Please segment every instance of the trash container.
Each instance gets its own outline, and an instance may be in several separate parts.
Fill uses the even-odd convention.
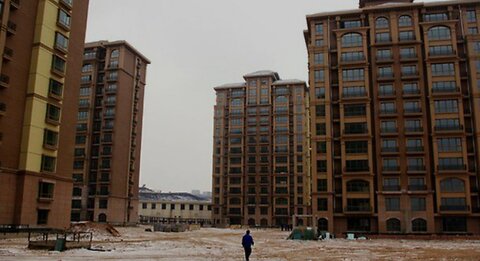
[[[55,249],[53,250],[57,251],[62,252],[65,250],[66,243],[66,239],[64,238],[57,238],[55,245]]]

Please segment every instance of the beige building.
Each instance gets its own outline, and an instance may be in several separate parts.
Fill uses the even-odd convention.
[[[0,4],[0,17],[2,26],[0,32],[0,48],[2,52],[0,69],[0,224],[19,224],[60,228],[68,227],[70,223],[69,214],[71,209],[73,148],[80,76],[89,0],[2,0]]]
[[[85,44],[84,49],[80,83],[76,124],[75,146],[71,151],[74,157],[72,161],[74,182],[71,217],[72,221],[86,220],[119,224],[129,224],[138,222],[138,190],[143,114],[143,105],[146,82],[147,65],[151,62],[126,41],[99,41]]]
[[[312,212],[320,229],[340,234],[349,231],[368,233],[480,233],[479,165],[480,101],[480,0],[447,1],[422,3],[411,0],[360,0],[360,9],[308,15],[305,37],[309,58],[312,152]]]
[[[147,188],[144,186],[139,189],[139,221],[142,223],[177,223],[200,224],[204,225],[212,223],[211,208],[211,198],[198,195],[194,195],[189,193],[166,193],[156,192]]]
[[[276,226],[291,224],[293,215],[308,215],[310,211],[310,172],[308,122],[308,89],[304,81],[296,80],[282,80],[275,71],[259,71],[243,76],[245,82],[224,85],[214,88],[216,93],[216,104],[214,110],[214,118],[213,171],[212,175],[213,191],[213,218],[216,225],[245,225]],[[297,224],[307,224],[306,219],[300,217]]]

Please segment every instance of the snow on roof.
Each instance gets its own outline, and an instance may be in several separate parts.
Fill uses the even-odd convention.
[[[221,89],[236,88],[245,87],[246,85],[246,83],[244,82],[240,83],[234,83],[224,84],[213,88],[216,89]]]
[[[298,84],[307,84],[305,83],[307,82],[296,79],[286,79],[284,80],[279,80],[274,82],[273,85],[281,85]]]
[[[259,71],[258,71],[244,75],[244,78],[253,77],[270,76],[274,77],[274,78],[279,80],[280,78],[277,72],[276,72],[269,70],[261,70]]]
[[[175,193],[171,193],[149,192],[141,192],[140,190],[139,195],[139,200],[142,201],[156,201],[179,202],[210,202],[210,198],[200,195],[195,195],[188,193],[181,192]]]

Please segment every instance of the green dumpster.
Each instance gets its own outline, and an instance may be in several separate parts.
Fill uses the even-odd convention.
[[[55,245],[55,249],[53,250],[63,252],[65,249],[66,243],[66,239],[64,238],[57,238]]]

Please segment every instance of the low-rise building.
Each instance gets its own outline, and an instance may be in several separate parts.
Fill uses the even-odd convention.
[[[141,223],[179,223],[200,224],[202,225],[211,224],[211,198],[199,195],[195,195],[181,192],[179,193],[172,192],[166,193],[157,192],[144,186],[139,189],[139,218]]]

